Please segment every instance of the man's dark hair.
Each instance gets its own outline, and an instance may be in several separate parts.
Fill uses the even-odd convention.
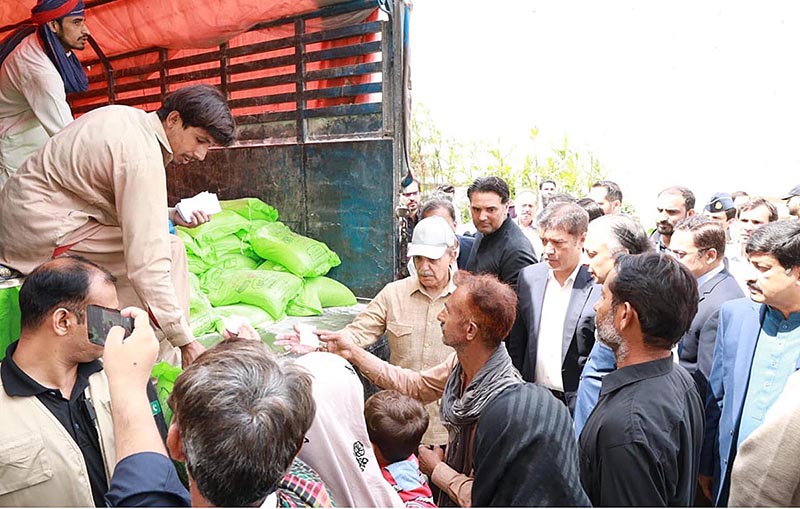
[[[166,96],[157,113],[162,123],[172,111],[177,111],[180,115],[184,127],[196,127],[206,130],[216,143],[222,146],[230,146],[235,139],[235,121],[225,98],[219,90],[209,85],[202,84],[189,86],[178,89]]]
[[[444,184],[440,184],[437,188],[437,191],[446,194],[450,195],[455,193],[455,188],[452,184],[448,183],[442,183]]]
[[[545,184],[548,183],[554,184],[552,185],[557,188],[557,185],[555,181],[553,180],[548,179],[540,182],[539,187],[540,192]]]
[[[80,325],[84,322],[87,300],[93,277],[100,276],[106,282],[113,285],[117,279],[105,269],[85,258],[74,255],[65,255],[38,266],[27,276],[19,292],[19,304],[21,316],[21,326],[23,330],[35,329],[42,324],[48,314],[58,308],[64,308],[75,314]]]
[[[590,188],[604,188],[606,191],[606,199],[609,201],[613,201],[618,200],[622,203],[623,195],[619,185],[612,181],[608,180],[602,180],[594,183]]]
[[[367,430],[370,440],[388,462],[393,463],[407,459],[412,453],[416,452],[429,423],[429,416],[421,403],[394,390],[382,390],[371,396],[365,403],[364,413]]]
[[[509,201],[510,193],[508,185],[503,179],[495,176],[491,176],[487,177],[479,177],[468,187],[467,194],[468,198],[471,198],[472,194],[476,192],[491,192],[497,194],[501,199],[501,203],[505,204]]]
[[[717,253],[717,258],[721,260],[725,254],[726,234],[722,226],[709,216],[699,215],[690,216],[679,221],[674,228],[675,231],[682,230],[690,232],[696,249],[703,251],[713,248]]]
[[[442,197],[444,198],[433,198],[425,202],[421,207],[419,217],[425,218],[432,212],[441,209],[445,209],[453,221],[456,221],[454,205],[450,199]]]
[[[750,200],[744,204],[739,207],[739,215],[742,212],[752,210],[760,206],[763,206],[767,208],[769,212],[769,218],[768,222],[773,222],[778,220],[779,216],[777,208],[774,204],[762,197],[758,197]]]
[[[736,191],[732,193],[731,194],[731,199],[734,200],[739,197],[749,197],[749,195],[747,192],[743,191]]]
[[[661,191],[658,196],[665,194],[679,195],[682,197],[686,211],[694,209],[696,202],[695,196],[691,190],[685,187],[681,186],[671,186]]]
[[[574,236],[579,236],[587,232],[589,220],[589,214],[580,206],[576,203],[566,202],[552,202],[537,215],[536,221],[541,230],[554,230],[558,229],[563,230]]]
[[[590,222],[604,215],[604,212],[601,206],[591,198],[585,197],[585,198],[578,199],[576,203],[588,213]]]
[[[744,250],[748,256],[755,253],[770,255],[777,259],[781,266],[786,270],[800,265],[800,222],[796,219],[788,219],[768,223],[760,226],[752,232]]]
[[[273,492],[293,462],[314,419],[316,407],[312,392],[312,378],[306,370],[289,359],[277,358],[264,343],[247,339],[226,340],[202,354],[179,375],[168,401],[174,412],[188,471],[201,494],[216,507],[247,507],[259,505]]]
[[[477,325],[484,342],[492,346],[498,346],[510,331],[516,317],[517,296],[515,291],[508,285],[499,281],[496,276],[489,274],[474,275],[467,271],[459,270],[454,277],[454,281],[457,286],[466,288],[467,294],[465,302],[468,314]]]
[[[637,255],[621,254],[615,258],[616,276],[608,283],[612,296],[612,307],[628,302],[637,313],[645,343],[652,347],[668,350],[672,348],[688,330],[697,312],[698,299],[697,281],[686,267],[669,255],[660,253],[645,253]]]

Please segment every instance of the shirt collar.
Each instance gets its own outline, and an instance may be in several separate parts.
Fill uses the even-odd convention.
[[[705,283],[712,279],[715,276],[721,272],[725,267],[724,263],[722,263],[718,266],[707,273],[697,278],[697,282],[698,288],[702,287]]]
[[[574,284],[578,273],[581,267],[580,261],[564,282],[564,285],[561,285],[562,287],[568,284]],[[555,278],[553,269],[548,269],[548,281],[553,280],[557,282]],[[546,263],[546,261],[543,262]]]
[[[28,397],[35,396],[54,390],[51,388],[44,387],[24,372],[14,361],[12,356],[18,346],[18,341],[14,341],[6,350],[6,356],[0,364],[0,380],[2,380],[3,387],[7,395],[13,397]],[[98,360],[90,362],[78,364],[78,371],[77,375],[76,386],[87,386],[90,375],[102,370],[102,363]],[[69,399],[71,395],[64,396]]]
[[[409,296],[417,292],[421,293],[430,299],[431,298],[426,289],[420,283],[418,278],[415,274],[413,277],[412,275],[413,282],[409,288]],[[446,288],[438,298],[441,298],[450,294],[454,293],[456,286],[453,280],[453,272],[451,269],[450,274],[450,279]]]
[[[783,313],[776,309],[771,306],[767,306],[765,318],[765,322],[771,322],[775,325],[781,324],[785,321],[792,325],[800,325],[800,312],[796,312],[790,313],[789,317],[785,319]]]
[[[617,390],[623,387],[643,380],[660,376],[670,373],[673,369],[674,364],[671,354],[669,357],[632,365],[617,369],[604,377],[602,382],[601,391],[601,396]]]
[[[164,128],[163,123],[156,112],[147,113],[148,117],[148,121],[155,133],[156,137],[163,148],[164,154],[164,159],[165,167],[173,158],[173,153]]]

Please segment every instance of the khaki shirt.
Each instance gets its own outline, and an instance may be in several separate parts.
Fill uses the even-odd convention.
[[[31,155],[44,145],[49,138],[73,120],[72,114],[66,99],[64,83],[55,66],[42,48],[36,32],[25,38],[7,57],[0,68],[0,189],[5,182],[22,164]]]
[[[441,363],[453,352],[452,348],[443,344],[441,326],[437,317],[444,307],[447,297],[455,291],[456,287],[452,280],[440,296],[433,299],[420,284],[416,275],[387,284],[360,315],[341,332],[359,345],[363,346],[375,343],[385,332],[390,349],[390,362],[397,366],[419,372],[429,369]],[[429,427],[423,438],[423,443],[428,444],[442,445],[447,443],[448,433],[440,423],[438,397],[434,402],[425,406],[430,416]]]
[[[156,114],[124,106],[107,106],[90,112],[76,120],[47,141],[43,148],[28,159],[0,191],[0,263],[14,268],[25,274],[52,257],[56,248],[99,236],[110,227],[118,227],[122,239],[109,241],[108,251],[123,256],[127,276],[140,300],[150,309],[160,328],[174,346],[181,346],[193,341],[191,330],[178,303],[170,273],[171,265],[165,165],[172,159],[172,152],[161,122]]]

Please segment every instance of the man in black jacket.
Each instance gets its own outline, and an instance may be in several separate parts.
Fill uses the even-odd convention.
[[[478,231],[465,269],[475,274],[486,273],[494,274],[503,282],[516,286],[518,274],[522,268],[537,262],[531,244],[520,229],[508,215],[510,193],[507,183],[499,177],[479,177],[470,186],[467,191],[473,223]]]

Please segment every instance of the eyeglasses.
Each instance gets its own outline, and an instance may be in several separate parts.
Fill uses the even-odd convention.
[[[684,259],[686,256],[697,253],[701,253],[712,248],[703,248],[698,250],[689,252],[671,249],[667,248],[664,250],[679,260]]]

